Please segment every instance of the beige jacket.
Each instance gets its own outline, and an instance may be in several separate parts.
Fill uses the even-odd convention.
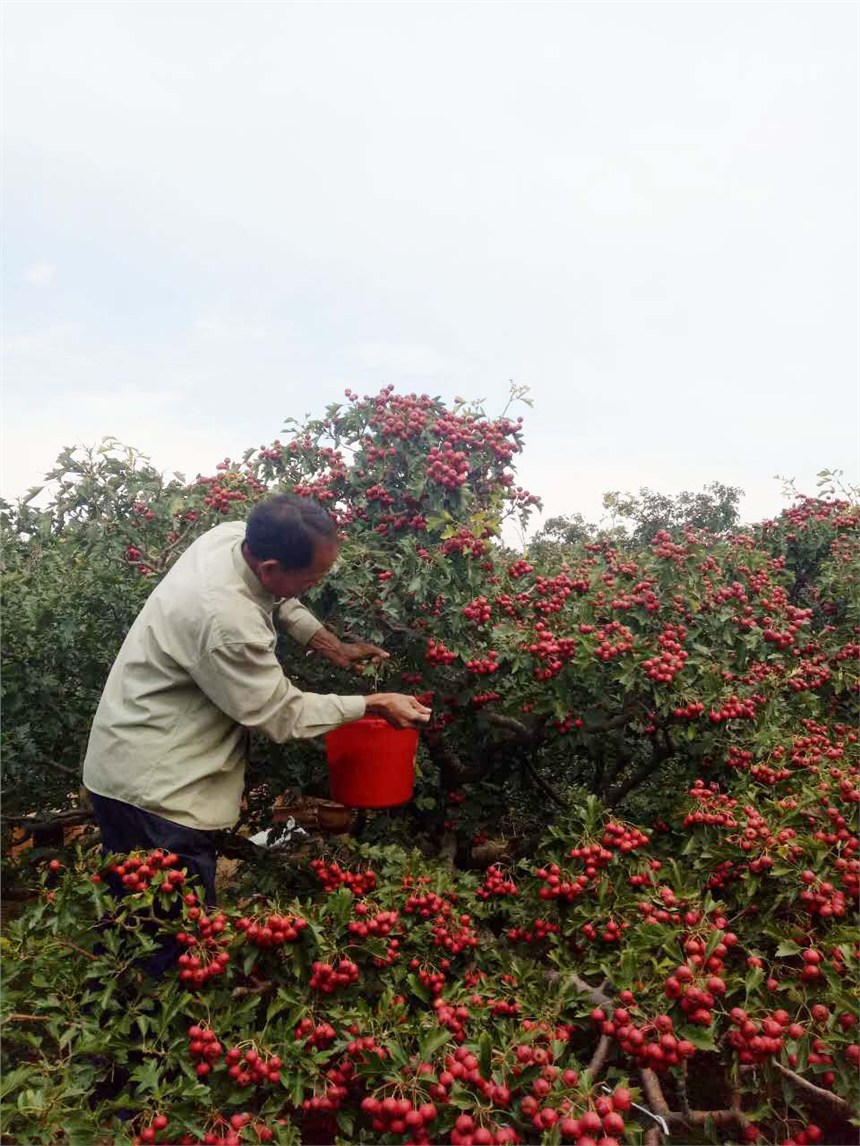
[[[122,801],[191,828],[218,829],[232,826],[239,816],[244,783],[246,730],[256,731],[279,743],[289,739],[314,737],[365,715],[364,697],[303,693],[290,683],[275,655],[276,625],[304,645],[322,625],[298,600],[279,602],[264,589],[243,559],[244,522],[218,525],[192,544],[152,592],[131,628],[112,667],[93,722],[83,769],[83,785],[97,794]]]

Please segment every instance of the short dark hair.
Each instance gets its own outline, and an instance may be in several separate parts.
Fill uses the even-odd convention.
[[[320,542],[337,545],[337,526],[324,508],[313,499],[292,494],[276,494],[257,503],[247,519],[245,540],[249,550],[258,561],[276,559],[286,570],[304,570],[313,564],[315,551]]]

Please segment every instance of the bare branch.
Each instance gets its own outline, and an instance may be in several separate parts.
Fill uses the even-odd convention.
[[[603,1035],[600,1040],[589,1064],[588,1070],[593,1080],[599,1075],[602,1070],[611,1051],[612,1045],[612,1041],[611,1037],[607,1035]]]
[[[851,1117],[853,1112],[849,1104],[838,1096],[808,1081],[789,1068],[774,1060],[773,1065],[801,1091],[803,1096],[824,1106],[829,1107],[831,1111],[837,1112],[847,1118]]]

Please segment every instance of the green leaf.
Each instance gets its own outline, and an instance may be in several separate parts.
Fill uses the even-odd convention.
[[[419,1059],[424,1062],[429,1061],[436,1052],[450,1041],[451,1035],[447,1028],[443,1028],[428,1033],[421,1042],[419,1050]]]
[[[717,1049],[712,1030],[693,1026],[683,1028],[683,1036],[694,1045],[697,1049],[705,1051],[716,1051]]]
[[[490,1080],[492,1073],[492,1054],[493,1040],[490,1032],[485,1030],[480,1037],[478,1045],[479,1053],[479,1068],[481,1076],[485,1079]]]
[[[796,943],[790,940],[783,940],[776,949],[776,957],[784,957],[797,954],[801,951],[801,947]]]

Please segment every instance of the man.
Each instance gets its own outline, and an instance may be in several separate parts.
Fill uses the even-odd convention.
[[[246,522],[218,525],[192,544],[154,589],[130,630],[111,669],[92,726],[82,773],[107,852],[159,847],[178,853],[187,869],[201,877],[209,904],[214,903],[217,832],[234,825],[239,818],[249,729],[278,742],[316,736],[368,714],[378,714],[400,729],[427,723],[431,711],[412,697],[394,693],[344,696],[303,693],[288,681],[275,655],[277,627],[341,667],[366,659],[384,659],[388,654],[370,644],[340,642],[296,598],[323,579],[339,556],[335,524],[320,504],[292,495],[275,495],[257,504]]]

